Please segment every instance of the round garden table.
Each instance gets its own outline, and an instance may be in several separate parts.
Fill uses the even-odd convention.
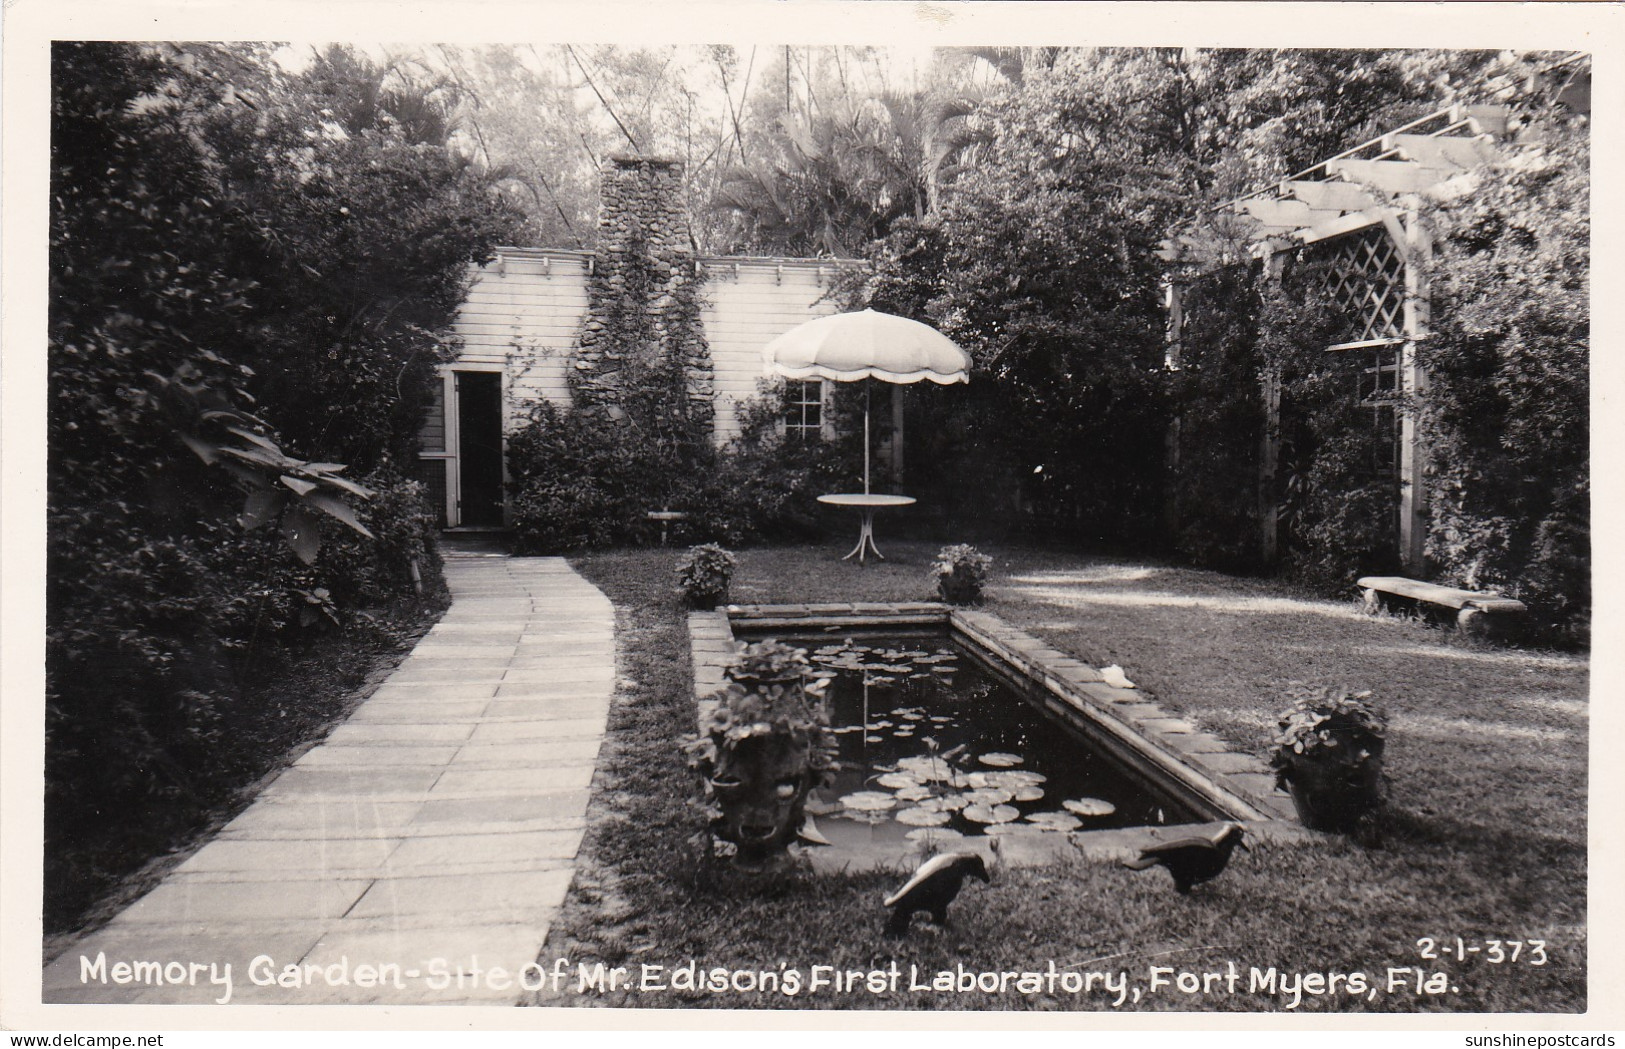
[[[853,550],[841,559],[846,560],[855,556],[859,559],[860,565],[864,563],[866,552],[871,550],[877,558],[885,559],[873,542],[873,516],[878,509],[909,506],[918,501],[913,497],[894,495],[859,493],[837,493],[817,496],[818,502],[829,505],[851,507],[858,509],[861,515],[859,539]]]

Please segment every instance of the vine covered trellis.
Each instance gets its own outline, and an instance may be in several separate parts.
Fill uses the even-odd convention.
[[[1588,347],[1588,123],[1570,95],[1527,99],[1518,116],[1524,128],[1492,154],[1479,142],[1473,171],[1441,190],[1371,195],[1371,206],[1296,232],[1297,248],[1280,239],[1261,242],[1251,261],[1192,274],[1174,291],[1170,343],[1177,421],[1169,443],[1174,480],[1168,513],[1178,548],[1197,561],[1232,566],[1282,561],[1305,579],[1346,587],[1357,574],[1394,569],[1477,589],[1495,589],[1530,602],[1547,637],[1585,635],[1589,613]],[[1276,221],[1285,212],[1252,206],[1253,215]],[[1397,179],[1393,170],[1363,169],[1371,178]]]

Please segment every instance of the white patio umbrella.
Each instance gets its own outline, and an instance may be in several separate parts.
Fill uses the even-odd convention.
[[[947,337],[925,323],[868,309],[858,312],[838,314],[811,320],[773,339],[763,350],[765,373],[792,379],[826,379],[845,383],[875,379],[896,384],[911,384],[926,380],[944,385],[969,381],[970,356]],[[870,489],[870,432],[868,390],[865,386],[865,411],[864,493]]]

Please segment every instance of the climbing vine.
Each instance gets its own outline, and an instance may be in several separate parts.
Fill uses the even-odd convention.
[[[1508,165],[1485,172],[1476,192],[1434,208],[1427,216],[1437,241],[1432,276],[1433,332],[1421,353],[1431,381],[1422,422],[1430,457],[1427,481],[1430,521],[1427,556],[1443,578],[1463,586],[1500,589],[1525,601],[1549,636],[1581,639],[1588,631],[1590,599],[1589,386],[1589,142],[1586,122],[1558,110],[1530,128],[1531,144],[1510,158]]]
[[[1264,562],[1266,516],[1274,511],[1277,554],[1296,578],[1333,588],[1345,587],[1357,574],[1396,568],[1396,502],[1391,433],[1377,426],[1361,378],[1369,362],[1360,354],[1326,351],[1340,341],[1349,321],[1325,290],[1325,264],[1289,256],[1278,278],[1257,265],[1222,268],[1193,283],[1184,295],[1185,327],[1180,363],[1169,380],[1179,409],[1172,500],[1176,545],[1192,561],[1224,567],[1258,567]],[[1271,389],[1275,390],[1275,433],[1268,433]],[[1267,470],[1266,447],[1274,436],[1274,470]],[[1398,400],[1390,397],[1388,408],[1398,411]]]
[[[1326,290],[1325,264],[1291,260],[1279,284],[1266,285],[1260,297],[1259,349],[1267,374],[1279,377],[1279,456],[1274,488],[1269,494],[1279,508],[1279,549],[1284,562],[1296,577],[1332,590],[1342,590],[1361,574],[1398,569],[1397,482],[1392,429],[1380,425],[1361,381],[1369,360],[1357,352],[1326,350],[1343,339],[1349,325],[1348,317]],[[1389,412],[1402,410],[1397,392],[1385,397]]]

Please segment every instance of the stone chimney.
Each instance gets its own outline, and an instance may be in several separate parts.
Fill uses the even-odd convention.
[[[702,432],[710,433],[713,416],[713,370],[701,319],[696,257],[683,202],[683,170],[680,160],[634,156],[612,156],[603,167],[597,241],[588,289],[589,305],[575,353],[572,384],[578,408],[619,414],[630,395],[653,392],[630,389],[632,383],[672,383],[679,368],[686,404],[671,406]]]

